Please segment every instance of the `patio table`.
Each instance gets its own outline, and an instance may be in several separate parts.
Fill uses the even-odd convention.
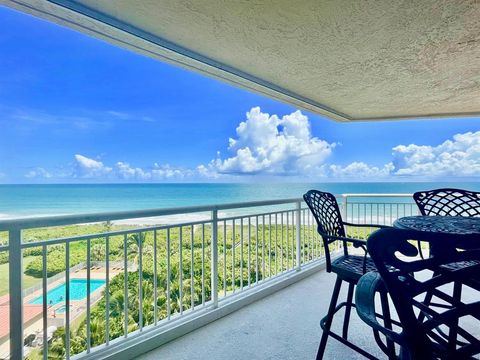
[[[426,236],[445,237],[451,240],[454,238],[455,247],[480,248],[480,217],[445,216],[408,216],[397,219],[393,224],[394,228],[420,232]],[[443,243],[442,247],[448,248],[447,243]]]

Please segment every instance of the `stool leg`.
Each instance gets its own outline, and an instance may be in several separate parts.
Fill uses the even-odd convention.
[[[458,319],[456,319],[453,324],[449,327],[449,332],[448,343],[449,351],[454,352],[456,348],[457,337]],[[461,303],[461,299],[462,283],[457,281],[454,282],[453,295],[454,302],[453,306],[456,307]]]
[[[382,310],[382,313],[384,321],[385,328],[392,330],[391,314],[390,313],[389,306],[388,297],[386,292],[381,292],[380,294]],[[389,359],[396,359],[395,352],[395,347],[393,341],[387,338],[386,343],[387,341],[387,348],[389,352],[389,354],[388,355]]]
[[[428,307],[429,306],[431,302],[433,297],[433,293],[431,292],[427,292],[424,299],[423,304]],[[420,312],[418,319],[418,320],[420,323],[424,321],[425,315],[423,312]],[[432,276],[432,278],[439,274],[437,273],[439,272],[434,272]]]
[[[334,288],[329,307],[326,320],[321,339],[316,358],[316,360],[322,360],[326,345],[330,329],[335,311],[336,306],[338,299],[339,293],[341,288],[342,280],[338,277],[337,277]]]
[[[355,285],[353,283],[349,283],[348,293],[347,298],[347,304],[345,310],[344,320],[343,327],[343,332],[342,337],[347,340],[348,335],[348,331],[350,316],[353,301],[353,297],[354,289]]]

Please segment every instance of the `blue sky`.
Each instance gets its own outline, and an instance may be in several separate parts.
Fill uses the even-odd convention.
[[[186,70],[138,55],[84,35],[0,6],[0,183],[66,182],[217,181],[249,181],[257,179],[306,181],[407,180],[439,179],[444,180],[467,179],[478,180],[480,175],[480,119],[415,120],[348,124],[338,123],[304,111],[300,113],[293,107]]]

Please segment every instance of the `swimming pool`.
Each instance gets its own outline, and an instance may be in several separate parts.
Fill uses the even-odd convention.
[[[87,279],[70,279],[70,289],[69,294],[70,296],[70,300],[81,300],[87,297]],[[47,303],[50,305],[54,305],[65,301],[66,293],[66,284],[64,283],[47,292]],[[90,293],[92,293],[105,284],[107,282],[104,280],[96,280],[90,279]],[[31,304],[43,304],[43,296],[40,296],[28,302]]]

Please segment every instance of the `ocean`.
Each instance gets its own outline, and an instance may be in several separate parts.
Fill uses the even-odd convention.
[[[56,215],[114,211],[119,211],[215,204],[301,197],[308,189],[318,189],[336,194],[349,193],[412,193],[416,191],[444,187],[454,187],[480,191],[480,182],[459,183],[421,182],[395,182],[381,183],[364,182],[362,183],[248,183],[236,184],[226,183],[218,184],[214,183],[164,184],[64,184],[34,185],[0,185],[0,219],[5,219],[18,217]]]

